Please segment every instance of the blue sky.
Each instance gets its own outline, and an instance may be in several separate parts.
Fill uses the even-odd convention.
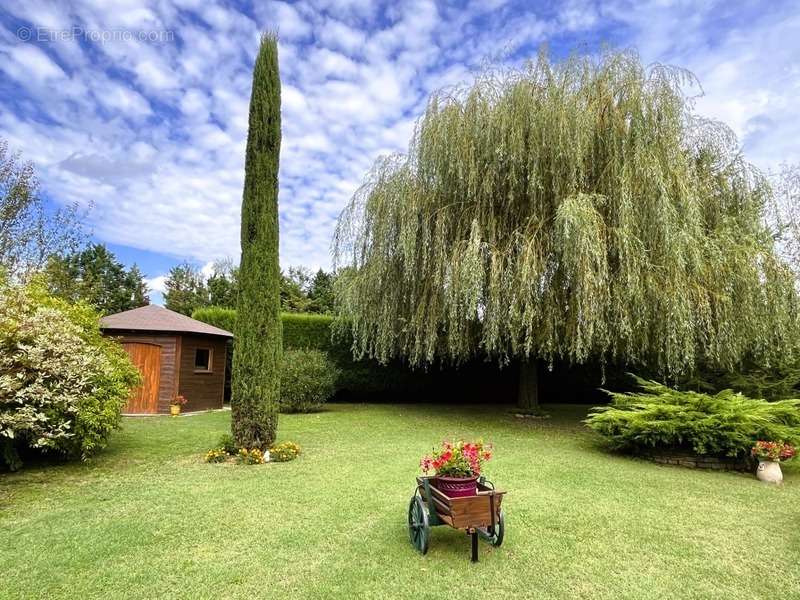
[[[557,58],[574,49],[595,52],[604,44],[637,48],[646,62],[658,61],[687,67],[700,78],[704,93],[695,106],[699,113],[728,122],[740,138],[746,156],[764,170],[775,169],[783,161],[800,162],[800,120],[796,114],[800,89],[800,3],[765,1],[684,2],[671,0],[530,2],[487,0],[471,2],[369,2],[365,0],[239,3],[192,0],[42,2],[34,0],[4,0],[0,9],[0,135],[36,165],[46,199],[53,204],[76,202],[92,208],[89,216],[94,238],[107,244],[127,265],[137,261],[151,281],[156,301],[167,269],[185,258],[201,267],[218,258],[239,258],[238,230],[251,69],[260,30],[278,29],[283,90],[283,140],[280,177],[281,265],[330,266],[330,238],[338,214],[378,156],[404,150],[429,94],[442,87],[468,83],[485,61],[516,64],[534,55],[543,42]]]

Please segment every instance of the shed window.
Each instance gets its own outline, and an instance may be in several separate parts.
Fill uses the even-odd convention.
[[[212,350],[209,348],[197,348],[195,351],[195,355],[194,368],[195,372],[212,372]]]

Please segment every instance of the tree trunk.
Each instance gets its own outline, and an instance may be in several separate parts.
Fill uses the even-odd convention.
[[[518,398],[518,407],[529,413],[539,413],[538,385],[538,361],[535,359],[523,359],[520,363]]]

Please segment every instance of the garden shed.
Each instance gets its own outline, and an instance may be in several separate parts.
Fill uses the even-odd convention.
[[[123,414],[164,414],[170,412],[170,402],[177,395],[185,396],[187,402],[183,407],[184,412],[222,408],[224,397],[227,344],[234,334],[157,305],[142,307],[103,317],[101,323],[104,334],[118,339],[142,375],[142,385],[133,391],[127,405],[123,410]]]

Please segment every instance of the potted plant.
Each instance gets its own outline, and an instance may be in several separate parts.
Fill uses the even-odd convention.
[[[181,407],[187,403],[187,399],[181,395],[176,395],[172,400],[170,404],[170,411],[172,416],[175,416],[179,415],[181,411]]]
[[[440,447],[421,459],[420,466],[426,474],[432,470],[436,471],[433,483],[439,490],[451,497],[457,497],[472,496],[477,494],[477,482],[484,462],[490,460],[492,456],[491,447],[484,445],[482,441],[470,442],[460,440],[456,442],[444,441]]]
[[[775,442],[758,440],[751,451],[752,456],[758,459],[758,465],[756,473],[757,478],[762,481],[777,484],[783,482],[783,477],[779,462],[793,458],[796,454],[796,450],[792,445],[781,442]]]

